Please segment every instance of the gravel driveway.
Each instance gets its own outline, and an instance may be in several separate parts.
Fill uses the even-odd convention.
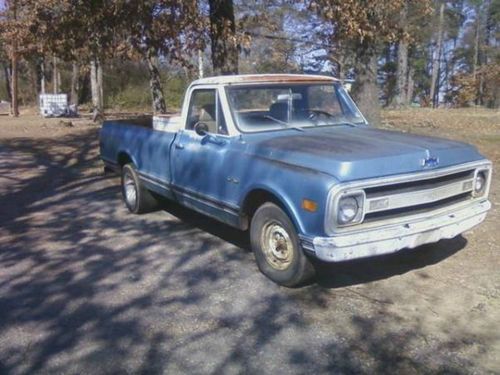
[[[341,373],[496,373],[500,372],[500,229],[497,205],[484,224],[461,237],[389,256],[331,266],[318,266],[318,282],[295,290],[279,287],[260,275],[248,246],[248,235],[167,202],[160,212],[139,216],[129,214],[121,200],[117,177],[103,175],[97,152],[97,129],[77,127],[31,137],[20,131],[0,140],[0,373],[19,374],[44,373],[92,374],[111,373]],[[492,201],[498,200],[498,171],[493,184]],[[487,153],[499,147],[497,143],[485,146]]]

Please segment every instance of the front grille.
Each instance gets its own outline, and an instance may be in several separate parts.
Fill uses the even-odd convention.
[[[418,190],[428,189],[446,185],[455,182],[469,179],[474,177],[474,169],[469,170],[429,179],[405,182],[395,184],[365,188],[365,191],[367,198],[371,198],[378,197],[390,194],[395,194]]]
[[[383,211],[369,213],[365,214],[364,222],[368,223],[380,220],[385,220],[408,215],[414,215],[427,212],[433,210],[441,209],[441,208],[468,200],[472,198],[472,192],[467,192],[454,196],[450,197],[434,202],[412,206]]]
[[[333,234],[337,232],[347,232],[368,227],[372,228],[385,225],[391,225],[396,223],[426,218],[431,215],[452,212],[460,207],[466,206],[474,201],[482,199],[487,196],[491,177],[491,164],[487,161],[481,161],[454,166],[449,168],[425,171],[404,175],[382,177],[366,180],[361,180],[335,186],[331,191],[328,199],[327,210],[330,214],[325,217],[325,229],[328,234]],[[353,196],[362,201],[362,207],[363,213],[362,220],[343,225],[336,220],[340,202],[345,196]],[[476,177],[480,171],[486,175],[486,187],[479,195],[474,192]]]
[[[427,211],[434,210],[472,198],[475,170],[471,169],[453,173],[441,176],[425,179],[402,182],[380,186],[365,187],[364,191],[366,196],[365,207],[365,222],[370,222],[426,212]]]

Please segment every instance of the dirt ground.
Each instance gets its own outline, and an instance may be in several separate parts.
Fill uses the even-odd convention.
[[[164,209],[148,215],[130,216],[121,202],[117,178],[103,176],[97,148],[98,128],[86,119],[42,119],[29,110],[16,120],[0,115],[0,374],[63,373],[281,373],[500,373],[500,232],[499,219],[500,113],[482,110],[412,110],[384,112],[384,127],[463,140],[475,144],[494,164],[495,171],[490,196],[493,208],[484,224],[457,238],[379,258],[318,267],[317,283],[293,290],[277,286],[260,274],[249,250],[247,235],[172,204],[165,204]]]

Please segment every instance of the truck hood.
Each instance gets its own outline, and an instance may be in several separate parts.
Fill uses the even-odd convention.
[[[248,152],[256,156],[273,161],[310,169],[331,175],[340,181],[347,181],[415,172],[425,170],[442,168],[463,163],[484,159],[473,146],[463,143],[444,139],[391,131],[364,126],[353,127],[347,126],[308,128],[301,132],[295,129],[249,135],[244,137],[248,144]],[[425,166],[423,161],[432,158],[439,163]]]

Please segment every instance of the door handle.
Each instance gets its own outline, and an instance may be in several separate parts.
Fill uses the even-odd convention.
[[[176,143],[175,146],[176,149],[182,149],[180,150],[184,149],[185,146],[182,144]]]
[[[205,143],[211,143],[220,146],[224,146],[227,142],[224,140],[212,135],[208,135],[206,138]],[[203,145],[203,141],[202,139],[202,143]]]

